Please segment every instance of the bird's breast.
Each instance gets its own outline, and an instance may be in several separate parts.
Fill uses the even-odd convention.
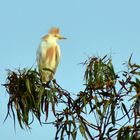
[[[56,65],[58,62],[60,58],[60,51],[59,46],[55,45],[48,47],[45,49],[44,57],[43,60],[45,61],[46,65],[53,68],[57,66]]]
[[[57,47],[53,46],[48,48],[47,47],[45,56],[46,58],[45,59],[49,62],[47,63],[51,63],[51,61],[55,59],[56,53],[56,48]]]

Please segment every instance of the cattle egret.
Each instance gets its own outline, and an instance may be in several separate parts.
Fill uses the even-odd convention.
[[[38,67],[42,82],[45,84],[49,83],[50,81],[54,79],[54,76],[58,65],[60,61],[60,47],[57,43],[57,41],[63,39],[67,39],[63,37],[62,37],[59,32],[59,28],[51,28],[48,34],[43,37],[42,36],[42,40],[39,47],[38,46],[37,55],[37,61]]]

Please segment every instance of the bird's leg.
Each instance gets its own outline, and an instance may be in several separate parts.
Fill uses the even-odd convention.
[[[50,83],[52,81],[48,81],[50,82],[42,83],[43,86],[47,88],[51,88]]]
[[[55,83],[56,83],[56,79],[53,79],[52,82]]]

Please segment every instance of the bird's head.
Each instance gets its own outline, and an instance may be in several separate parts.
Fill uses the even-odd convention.
[[[66,38],[61,35],[60,32],[59,28],[54,27],[50,29],[48,35],[47,35],[42,38],[46,40],[55,41],[56,43],[57,40],[66,39]]]
[[[49,36],[50,35],[58,40],[65,39],[67,39],[61,35],[60,32],[59,28],[54,27],[56,28],[51,28],[49,32]]]

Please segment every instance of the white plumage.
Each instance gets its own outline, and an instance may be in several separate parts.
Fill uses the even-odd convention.
[[[56,71],[58,65],[60,61],[60,47],[57,43],[57,40],[62,39],[66,39],[59,34],[59,29],[57,28],[53,28],[49,31],[48,35],[47,35],[43,37],[39,47],[38,46],[37,55],[37,61],[39,72],[40,73],[42,82],[45,83],[50,82],[54,77],[54,75]]]

